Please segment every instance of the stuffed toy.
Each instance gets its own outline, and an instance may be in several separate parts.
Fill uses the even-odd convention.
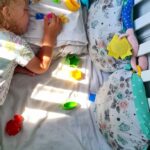
[[[94,110],[98,127],[99,127],[100,131],[104,136],[107,141],[110,145],[113,150],[148,150],[147,148],[150,142],[150,114],[148,102],[143,82],[139,74],[132,72],[134,71],[128,70],[120,69],[111,74],[108,79],[99,90],[96,95],[96,106]]]
[[[93,61],[98,68],[106,72],[113,72],[119,69],[123,69],[126,64],[131,63],[132,68],[137,72],[136,65],[139,65],[143,71],[144,70],[147,69],[147,65],[148,65],[146,56],[142,56],[138,58],[138,64],[136,63],[138,50],[139,48],[138,42],[134,33],[134,26],[132,16],[133,12],[134,0],[96,0],[91,6],[89,10],[88,22],[87,26],[88,30],[89,44],[89,53]],[[108,55],[109,52],[106,48],[116,33],[117,34],[118,34],[120,39],[126,37],[132,47],[132,51],[131,62],[129,57],[123,60],[114,58],[114,57]]]

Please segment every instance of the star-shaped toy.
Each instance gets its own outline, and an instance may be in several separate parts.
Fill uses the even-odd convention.
[[[78,67],[79,63],[80,65],[80,60],[78,56],[74,54],[68,54],[65,58],[65,63],[71,66],[72,67]]]
[[[128,56],[132,55],[132,51],[131,53],[132,48],[127,39],[124,37],[120,39],[118,35],[114,35],[112,39],[108,45],[107,45],[108,55],[114,57],[116,59],[120,59],[118,58],[124,59]]]

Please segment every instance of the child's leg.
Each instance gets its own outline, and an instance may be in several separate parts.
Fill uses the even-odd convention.
[[[138,59],[138,65],[140,66],[142,70],[146,70],[148,66],[148,61],[146,56],[140,56]]]
[[[15,72],[13,73],[19,73],[26,74],[30,76],[35,76],[36,74],[32,72],[25,68],[18,65],[15,69]]]

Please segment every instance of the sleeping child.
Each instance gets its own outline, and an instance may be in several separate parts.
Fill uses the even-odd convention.
[[[50,23],[47,17],[44,18],[44,32],[42,40],[42,45],[40,50],[37,56],[35,56],[32,50],[25,40],[20,37],[20,36],[26,32],[28,25],[29,18],[28,5],[28,0],[1,0],[0,3],[0,47],[1,51],[0,58],[0,104],[1,106],[4,102],[6,98],[14,71],[15,67],[18,65],[24,67],[30,71],[37,74],[41,74],[47,71],[51,62],[52,58],[53,48],[56,42],[56,39],[62,28],[62,24],[60,19],[56,16],[53,13],[51,22]]]
[[[102,70],[106,72],[113,72],[118,69],[124,68],[126,64],[130,63],[130,59],[125,59],[123,60],[119,59],[115,59],[112,57],[108,55],[108,51],[106,47],[112,39],[115,34],[119,34],[120,39],[126,36],[133,50],[132,52],[131,63],[133,70],[137,71],[137,70],[136,66],[139,65],[143,71],[144,70],[146,69],[148,64],[146,56],[142,56],[138,58],[138,63],[136,63],[136,59],[138,51],[138,43],[133,30],[134,27],[132,19],[132,13],[134,4],[134,0],[98,0],[94,2],[90,8],[89,12],[88,21],[88,28],[89,48],[89,52],[92,60],[97,67]]]

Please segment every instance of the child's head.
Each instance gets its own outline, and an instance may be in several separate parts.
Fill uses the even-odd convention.
[[[4,28],[10,31],[20,35],[21,34],[23,34],[27,30],[29,18],[28,7],[28,0],[0,0],[0,28]]]

